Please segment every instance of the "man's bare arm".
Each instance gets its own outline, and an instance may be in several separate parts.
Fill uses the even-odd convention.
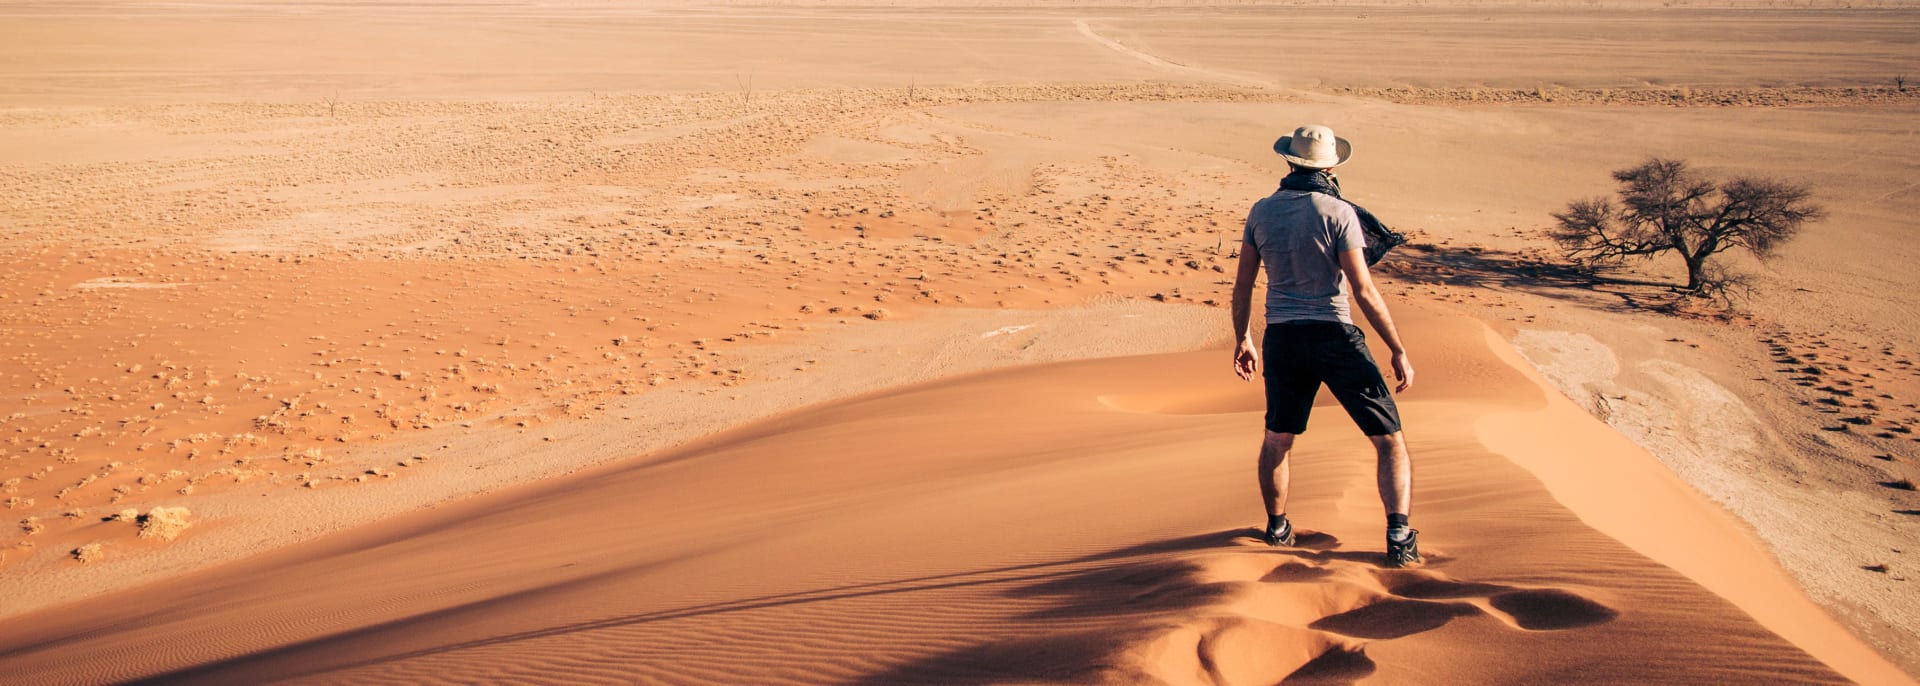
[[[1340,267],[1349,282],[1353,299],[1371,325],[1392,352],[1392,368],[1399,383],[1396,392],[1403,392],[1412,386],[1414,373],[1403,344],[1399,337],[1384,299],[1371,278],[1362,250],[1350,250],[1340,253]]]
[[[1250,380],[1257,366],[1257,355],[1255,351],[1249,326],[1252,307],[1252,297],[1260,267],[1260,259],[1257,248],[1249,241],[1242,242],[1232,295],[1231,306],[1236,345],[1234,360],[1235,371],[1243,380]]]

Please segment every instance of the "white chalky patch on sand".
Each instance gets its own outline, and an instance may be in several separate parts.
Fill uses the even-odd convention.
[[[1001,335],[1012,334],[1032,327],[1032,325],[1015,325],[1000,328],[992,331],[984,332],[981,336],[983,339],[995,337]]]
[[[1613,387],[1613,381],[1621,370],[1619,359],[1609,347],[1590,335],[1576,332],[1536,330],[1519,330],[1512,339],[1513,347],[1559,390],[1577,403],[1606,420],[1605,394]]]

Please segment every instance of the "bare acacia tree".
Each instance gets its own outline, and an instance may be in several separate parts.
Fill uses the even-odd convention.
[[[1613,176],[1620,184],[1619,203],[1608,197],[1579,200],[1553,215],[1558,222],[1550,234],[1573,259],[1588,263],[1619,261],[1631,256],[1648,257],[1674,251],[1684,260],[1688,273],[1686,292],[1704,294],[1722,293],[1728,271],[1708,268],[1711,256],[1740,247],[1763,259],[1771,256],[1774,249],[1795,235],[1804,223],[1824,217],[1824,211],[1810,200],[1807,186],[1771,180],[1738,177],[1716,183],[1691,170],[1684,161],[1654,158],[1635,167],[1614,171]]]

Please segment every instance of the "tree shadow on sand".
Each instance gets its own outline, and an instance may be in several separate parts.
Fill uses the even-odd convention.
[[[1482,248],[1416,243],[1405,245],[1373,269],[1387,281],[1410,286],[1452,286],[1473,289],[1501,289],[1525,293],[1575,304],[1586,308],[1619,313],[1652,311],[1673,314],[1700,314],[1706,299],[1689,296],[1676,290],[1675,284],[1624,277],[1610,271],[1585,268],[1552,259],[1543,251],[1513,252]]]

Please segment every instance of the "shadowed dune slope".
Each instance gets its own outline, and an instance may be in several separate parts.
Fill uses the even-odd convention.
[[[1416,461],[1416,517],[1431,563],[1413,571],[1381,568],[1380,513],[1365,445],[1333,404],[1324,404],[1298,450],[1292,515],[1306,532],[1298,549],[1268,549],[1250,538],[1259,510],[1250,472],[1259,432],[1257,387],[1231,378],[1223,351],[1112,359],[1006,371],[919,386],[800,411],[670,452],[413,515],[171,581],[19,618],[0,627],[0,672],[22,683],[254,683],[281,679],[333,683],[926,683],[1028,682],[1307,683],[1357,680],[1433,683],[1840,681],[1841,675],[1760,624],[1706,585],[1748,582],[1690,578],[1585,525],[1526,470],[1482,445],[1474,428],[1485,417],[1529,412],[1535,426],[1588,427],[1595,419],[1549,402],[1548,392],[1498,356],[1478,322],[1407,308],[1403,325],[1422,346],[1420,385],[1403,399]],[[1561,458],[1572,461],[1646,460],[1574,444]],[[1695,517],[1674,516],[1670,528],[1707,526]]]

